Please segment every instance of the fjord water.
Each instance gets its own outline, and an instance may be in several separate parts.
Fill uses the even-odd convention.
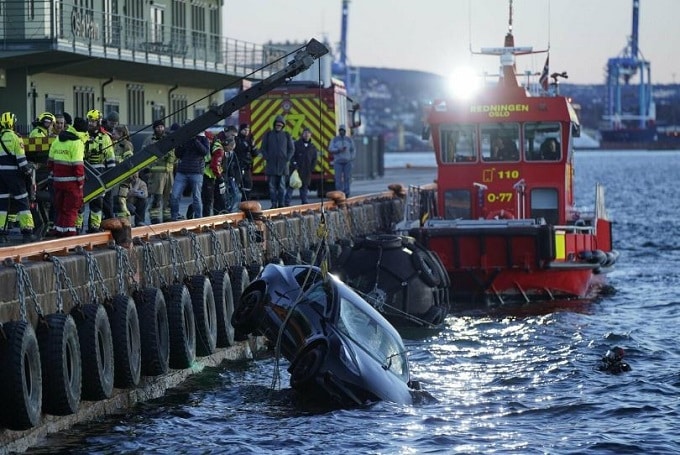
[[[611,289],[592,303],[558,305],[547,310],[531,307],[518,311],[450,315],[445,330],[421,340],[407,340],[413,375],[433,398],[423,396],[411,407],[381,402],[366,408],[332,411],[301,406],[289,390],[285,360],[280,363],[281,387],[271,389],[277,366],[274,358],[226,365],[203,372],[162,399],[140,405],[128,413],[46,438],[32,453],[312,453],[414,454],[419,453],[539,453],[562,454],[680,453],[680,360],[677,329],[680,323],[680,231],[679,208],[680,152],[604,151],[578,151],[575,164],[578,206],[593,207],[596,181],[606,185],[607,206],[614,225],[615,246],[621,253],[616,270],[608,278]],[[599,358],[612,346],[623,347],[633,371],[614,376],[596,370]]]

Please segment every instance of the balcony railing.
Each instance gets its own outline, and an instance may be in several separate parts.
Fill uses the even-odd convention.
[[[83,8],[72,3],[49,0],[25,2],[0,0],[0,50],[7,51],[47,49],[64,51],[101,58],[109,58],[230,74],[239,77],[249,75],[255,70],[280,59],[287,53],[285,50],[229,38],[199,30],[153,23],[147,20]],[[286,61],[280,60],[280,64],[268,69],[267,73],[254,75],[253,78],[263,78],[285,66]]]

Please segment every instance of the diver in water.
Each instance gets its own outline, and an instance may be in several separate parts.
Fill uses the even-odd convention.
[[[602,358],[598,366],[598,370],[614,374],[619,374],[623,372],[631,371],[631,366],[622,360],[625,354],[624,350],[619,347],[614,347],[606,352],[606,353]]]

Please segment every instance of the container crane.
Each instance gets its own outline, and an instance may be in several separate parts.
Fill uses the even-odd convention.
[[[655,108],[652,95],[651,75],[650,62],[644,59],[638,47],[639,17],[640,0],[633,0],[632,23],[632,32],[628,43],[619,56],[607,60],[607,101],[604,119],[607,123],[607,129],[601,131],[603,142],[651,142],[655,140],[656,131],[655,120]],[[637,112],[629,106],[624,106],[622,100],[622,93],[629,84],[638,75]]]
[[[351,76],[350,67],[348,63],[347,54],[348,17],[350,0],[342,0],[341,36],[339,46],[339,57],[333,64],[333,73],[339,75],[344,82],[348,93],[351,93],[350,80]]]

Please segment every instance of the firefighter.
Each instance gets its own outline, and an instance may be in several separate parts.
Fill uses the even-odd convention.
[[[33,138],[36,137],[49,137],[53,136],[52,129],[53,125],[56,120],[55,116],[49,112],[43,112],[38,116],[37,121],[33,122],[34,129],[29,133],[29,137]]]
[[[100,173],[115,166],[115,155],[111,138],[109,135],[101,126],[102,115],[100,111],[94,109],[87,112],[88,133],[89,137],[85,144],[85,156],[84,160]],[[88,232],[99,232],[103,216],[104,204],[104,198],[108,196],[106,192],[89,201],[89,207]],[[83,215],[82,211],[79,215],[77,224],[80,229],[83,225]]]
[[[73,126],[67,125],[65,129],[51,145],[49,153],[48,166],[53,175],[54,201],[56,216],[54,228],[54,235],[61,237],[68,237],[77,235],[76,225],[83,203],[83,188],[85,177],[84,165],[85,143],[89,138],[87,121],[83,118],[76,117]]]
[[[25,156],[23,140],[14,132],[16,117],[12,112],[5,112],[0,117],[0,234],[7,235],[6,227],[8,211],[11,197],[16,210],[18,223],[25,240],[33,240],[34,221],[30,210],[25,177],[30,174],[32,170]]]
[[[224,150],[222,143],[226,138],[225,134],[220,132],[211,142],[211,153],[205,157],[206,164],[204,172],[201,196],[203,207],[202,217],[213,215],[213,207],[215,213],[219,213],[225,207],[224,196],[226,189],[223,176]]]
[[[129,131],[126,125],[118,124],[113,127],[112,138],[115,142],[114,147],[114,153],[117,164],[132,156],[135,148],[129,139]],[[113,208],[115,216],[120,217],[128,217],[131,215],[127,205],[127,198],[130,187],[130,181],[126,180],[113,189]]]
[[[168,152],[165,156],[155,161],[149,168],[148,181],[148,188],[151,199],[151,204],[149,209],[150,223],[155,224],[171,220],[170,199],[174,182],[174,171],[176,160],[174,148]],[[165,136],[165,125],[163,120],[157,120],[153,122],[153,135],[146,139],[143,146],[145,147],[150,144],[159,140]]]

